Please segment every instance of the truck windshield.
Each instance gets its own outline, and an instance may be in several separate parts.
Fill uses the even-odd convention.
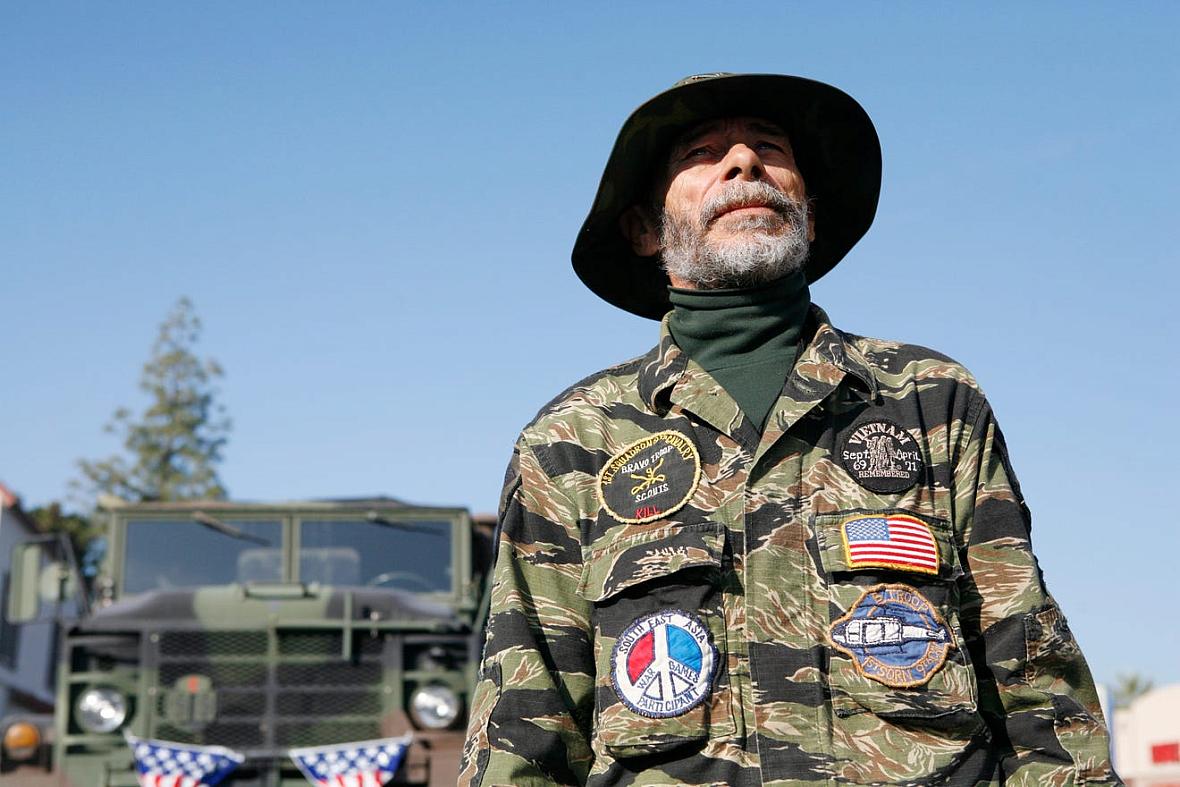
[[[192,520],[138,520],[127,523],[123,593],[131,594],[163,589],[195,587],[240,582],[279,582],[283,580],[282,526],[280,521],[226,520],[226,524],[246,537],[237,537],[229,531],[222,532]]]
[[[304,520],[300,527],[300,581],[338,585],[391,587],[414,592],[454,592],[454,577],[452,567],[452,523],[447,520],[403,520],[393,521],[335,520],[313,521]]]

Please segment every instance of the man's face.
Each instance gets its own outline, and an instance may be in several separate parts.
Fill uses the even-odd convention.
[[[646,233],[630,232],[637,253],[660,254],[674,286],[696,288],[750,286],[770,281],[800,268],[805,260],[809,242],[815,234],[807,209],[805,187],[785,131],[773,124],[755,117],[738,117],[709,122],[688,131],[672,146],[662,178],[663,214],[658,229],[646,223]]]

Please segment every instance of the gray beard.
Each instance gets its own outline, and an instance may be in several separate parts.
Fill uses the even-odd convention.
[[[807,203],[796,201],[764,182],[733,181],[703,205],[698,216],[674,215],[664,211],[661,217],[662,264],[666,272],[701,289],[739,288],[761,285],[802,270],[809,252]],[[742,230],[741,234],[720,242],[707,238],[708,224],[721,212],[729,208],[751,203],[765,204],[777,213],[773,216],[754,215],[738,219],[726,218],[731,229]]]

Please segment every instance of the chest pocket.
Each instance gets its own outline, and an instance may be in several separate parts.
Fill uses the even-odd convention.
[[[902,726],[936,728],[951,738],[970,737],[983,723],[977,712],[977,686],[974,671],[963,645],[957,579],[962,573],[950,526],[945,520],[915,515],[903,510],[855,510],[815,516],[815,525],[823,567],[829,586],[829,678],[835,715],[848,721],[865,712]]]
[[[596,668],[595,741],[619,758],[659,754],[701,745],[710,738],[729,737],[734,733],[733,699],[728,680],[726,637],[721,589],[725,532],[721,524],[706,522],[689,525],[654,522],[646,531],[619,541],[606,535],[584,550],[579,594],[594,603],[594,648]]]

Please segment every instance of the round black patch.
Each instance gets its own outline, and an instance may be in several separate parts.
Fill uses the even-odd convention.
[[[614,456],[601,471],[598,481],[598,491],[600,502],[610,515],[620,522],[637,524],[654,521],[670,514],[682,507],[693,494],[699,482],[701,466],[697,449],[688,438],[676,431],[663,431],[633,443]]]
[[[847,472],[863,487],[877,493],[886,494],[898,493],[910,489],[924,474],[924,462],[920,448],[911,434],[893,422],[883,419],[874,419],[862,423],[854,428],[845,439],[840,452],[840,459]]]

